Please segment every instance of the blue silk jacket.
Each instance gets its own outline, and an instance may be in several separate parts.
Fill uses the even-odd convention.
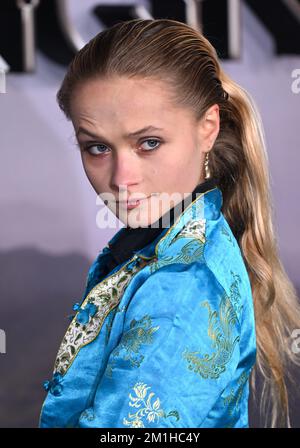
[[[221,190],[216,186],[200,195],[180,214],[169,228],[164,228],[159,237],[141,250],[135,252],[132,258],[114,268],[107,276],[101,275],[101,268],[109,251],[109,244],[115,240],[125,228],[120,229],[91,265],[81,303],[75,304],[76,313],[67,330],[56,357],[52,379],[44,383],[47,394],[40,413],[39,427],[86,427],[105,428],[144,427],[149,428],[176,427],[180,428],[217,427],[248,427],[249,376],[256,360],[256,339],[253,301],[250,282],[239,246],[221,210],[223,199]]]

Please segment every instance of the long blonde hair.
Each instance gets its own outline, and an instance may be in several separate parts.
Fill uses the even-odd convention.
[[[144,20],[136,19],[119,23],[99,33],[78,52],[71,62],[57,95],[58,104],[68,119],[71,119],[70,101],[77,85],[93,78],[109,78],[115,76],[161,79],[167,83],[176,104],[191,108],[194,112],[196,119],[200,119],[211,105],[218,103],[220,110],[220,131],[213,147],[209,154],[209,168],[223,194],[223,204],[222,211],[238,241],[251,282],[255,313],[257,344],[257,359],[250,378],[250,388],[256,401],[257,377],[262,380],[262,390],[259,403],[261,415],[265,417],[265,427],[270,414],[270,427],[290,426],[287,380],[294,381],[291,372],[291,363],[300,365],[299,360],[292,349],[291,335],[294,329],[300,328],[300,307],[296,291],[288,277],[280,260],[273,223],[273,211],[266,146],[261,118],[253,100],[248,92],[230,78],[221,68],[216,50],[200,32],[184,23],[169,19]]]

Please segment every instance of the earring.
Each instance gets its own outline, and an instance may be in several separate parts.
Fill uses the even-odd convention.
[[[207,151],[205,158],[204,166],[205,170],[205,179],[211,178],[210,177],[210,172],[208,164],[209,162],[208,153]]]

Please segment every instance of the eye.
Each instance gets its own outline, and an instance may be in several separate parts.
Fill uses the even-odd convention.
[[[155,150],[159,147],[161,142],[159,140],[155,139],[148,139],[141,143],[144,143],[142,144],[149,142],[150,142],[150,147],[149,149],[145,149],[146,152],[150,152]],[[155,145],[155,143],[158,144],[156,143],[160,144],[157,146],[153,146],[153,142]]]
[[[106,145],[100,144],[92,144],[94,145],[90,145],[83,147],[83,150],[88,152],[89,154],[97,156],[98,155],[100,155],[106,153],[106,152],[100,149],[99,151],[100,146],[101,147],[107,148]]]
[[[95,144],[83,145],[83,149],[84,153],[86,151],[91,155],[95,156],[107,154],[105,153],[109,152],[104,149],[108,147],[106,145],[97,143],[93,143]],[[142,146],[143,152],[152,152],[157,149],[160,145],[161,141],[157,139],[151,138],[152,139],[147,139],[142,142],[142,145],[147,144],[149,145],[148,148]],[[80,148],[80,143],[76,145]]]

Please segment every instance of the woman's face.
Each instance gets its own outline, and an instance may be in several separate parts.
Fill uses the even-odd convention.
[[[172,104],[168,92],[168,85],[162,81],[151,79],[131,79],[123,77],[90,80],[76,87],[71,103],[71,117],[80,149],[84,169],[88,178],[94,189],[107,204],[110,209],[124,224],[134,228],[148,226],[186,197],[194,189],[197,184],[204,181],[204,158],[216,139],[219,129],[219,105],[212,106],[201,121],[196,122],[191,111]],[[142,199],[136,207],[128,209],[126,201],[138,198]]]

